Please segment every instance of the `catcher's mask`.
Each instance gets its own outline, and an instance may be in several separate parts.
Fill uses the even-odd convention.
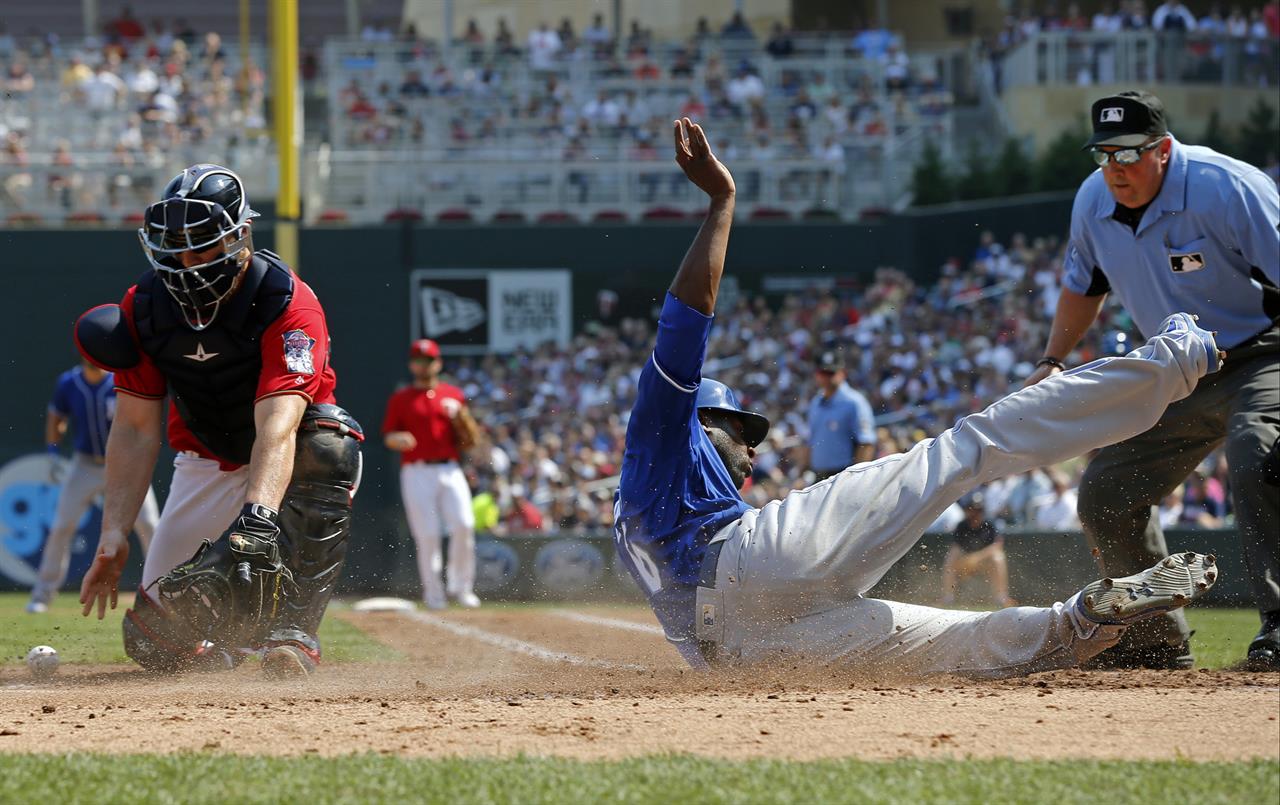
[[[146,208],[143,226],[137,231],[144,253],[180,309],[187,324],[195,330],[203,330],[212,324],[222,303],[236,290],[242,273],[252,255],[252,242],[249,221],[258,215],[249,206],[240,178],[229,169],[215,165],[202,164],[187,168],[167,185],[160,200]],[[184,254],[196,256],[183,259]]]

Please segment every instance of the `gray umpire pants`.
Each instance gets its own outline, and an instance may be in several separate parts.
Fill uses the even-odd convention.
[[[76,453],[69,462],[62,479],[56,511],[42,553],[37,582],[32,591],[31,600],[48,605],[65,582],[69,567],[73,539],[82,518],[93,502],[94,498],[102,494],[105,486],[105,465],[84,454]],[[148,550],[159,518],[159,512],[153,489],[149,488],[134,528],[144,553]]]
[[[1171,405],[1152,429],[1100,451],[1088,465],[1079,490],[1078,514],[1090,544],[1099,549],[1099,562],[1105,574],[1119,577],[1141,571],[1168,553],[1156,510],[1160,501],[1178,487],[1207,454],[1225,442],[1236,521],[1254,599],[1260,612],[1280,611],[1280,490],[1265,483],[1260,466],[1280,432],[1280,330],[1274,327],[1245,346],[1230,351],[1222,370],[1201,380],[1193,394]],[[1179,645],[1189,638],[1189,629],[1181,610],[1134,625],[1126,634],[1121,645],[1134,649],[1162,644]]]
[[[731,665],[805,661],[909,677],[940,673],[1003,677],[1078,665],[1114,644],[1126,627],[1085,622],[1075,611],[1075,597],[1048,607],[1016,607],[988,613],[944,610],[864,597],[948,506],[974,488],[995,479],[1064,460],[1151,429],[1171,402],[1187,397],[1202,378],[1208,360],[1202,343],[1187,332],[1158,335],[1126,357],[1097,360],[1012,394],[901,454],[853,466],[833,477],[746,513],[712,538],[722,542],[715,570],[715,586],[697,588],[696,634],[714,660]]]

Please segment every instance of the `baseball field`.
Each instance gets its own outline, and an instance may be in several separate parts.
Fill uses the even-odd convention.
[[[22,613],[23,596],[0,597],[0,801],[30,801],[33,792],[60,802],[169,801],[197,802],[364,801],[517,802],[1045,802],[1139,801],[1274,803],[1280,796],[1280,676],[1229,670],[1257,626],[1251,611],[1198,609],[1190,612],[1201,669],[1191,672],[1059,672],[997,683],[944,678],[911,684],[794,667],[725,677],[689,673],[663,639],[646,609],[628,606],[493,605],[475,611],[362,613],[337,604],[323,626],[327,664],[303,684],[266,683],[251,662],[230,673],[158,678],[141,673],[123,657],[116,624],[84,620],[68,595],[44,618]],[[64,662],[51,681],[34,682],[21,659],[36,644],[54,645]]]

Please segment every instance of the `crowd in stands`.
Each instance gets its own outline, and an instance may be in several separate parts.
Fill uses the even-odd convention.
[[[135,213],[155,194],[157,178],[214,153],[229,164],[243,165],[251,149],[265,149],[264,78],[258,66],[238,58],[216,32],[200,34],[180,20],[173,24],[158,20],[148,29],[126,11],[105,26],[103,35],[67,47],[54,36],[34,37],[22,46],[11,36],[0,32],[0,220],[14,221],[50,209],[86,215]]]
[[[807,403],[815,395],[814,362],[818,354],[835,349],[844,357],[850,386],[867,396],[877,417],[876,457],[899,453],[1021,386],[1041,354],[1056,305],[1064,244],[1052,238],[1030,240],[1018,234],[1005,247],[987,232],[970,260],[949,262],[936,283],[919,286],[898,270],[883,268],[866,285],[789,295],[784,298],[746,297],[718,312],[704,373],[736,388],[745,407],[767,414],[774,425],[760,452],[745,499],[756,507],[813,481],[803,464]],[[651,320],[624,319],[590,326],[563,349],[547,346],[529,353],[464,360],[447,368],[470,399],[477,420],[490,425],[468,469],[473,487],[501,501],[504,516],[498,532],[607,530],[612,520],[612,478],[619,470],[636,379],[652,348],[655,326]],[[988,514],[1003,529],[1075,529],[1075,491],[1084,459],[997,482],[985,491]],[[1214,454],[1191,481],[1167,501],[1161,516],[1170,526],[1214,527],[1227,523],[1230,515],[1224,460]],[[1132,322],[1121,307],[1108,305],[1072,359],[1077,363],[1136,347]],[[951,530],[958,506],[938,523],[939,530]]]
[[[518,42],[504,19],[488,32],[471,19],[448,54],[407,34],[396,57],[376,50],[338,66],[330,78],[337,104],[332,136],[335,147],[444,149],[450,156],[516,160],[666,159],[663,144],[674,115],[713,121],[726,142],[755,160],[815,158],[843,167],[847,145],[863,145],[917,128],[942,128],[953,101],[932,66],[913,66],[896,34],[874,29],[843,38],[835,52],[826,43],[816,51],[800,52],[796,34],[778,25],[761,41],[738,14],[715,31],[704,17],[686,42],[660,42],[636,20],[618,36],[598,13],[580,33],[567,17],[556,27],[543,23]],[[395,64],[394,76],[377,66],[378,59]],[[368,41],[385,42],[383,32],[372,32]]]
[[[1020,13],[1008,16],[1002,29],[984,43],[996,66],[1010,49],[1041,32],[1112,34],[1128,32],[1148,32],[1160,35],[1161,52],[1156,72],[1146,80],[1221,82],[1226,68],[1236,73],[1233,77],[1249,85],[1277,86],[1277,44],[1280,40],[1280,0],[1210,4],[1204,14],[1198,17],[1186,4],[1173,0],[1155,3],[1153,7],[1143,0],[1109,0],[1092,15],[1083,14],[1079,2],[1063,4],[1050,0],[1025,4]],[[1110,42],[1098,41],[1089,44],[1081,43],[1074,50],[1072,77],[1079,84],[1112,83],[1115,74],[1114,49]]]

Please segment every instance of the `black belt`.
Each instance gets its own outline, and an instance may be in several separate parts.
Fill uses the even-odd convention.
[[[1273,323],[1257,333],[1231,348],[1225,350],[1228,361],[1232,356],[1232,354],[1242,349],[1248,349],[1257,346],[1264,338],[1273,333],[1280,328],[1280,320],[1271,322]]]
[[[710,589],[715,589],[717,568],[720,554],[727,540],[719,540],[708,545],[701,564],[698,586]]]
[[[440,465],[453,463],[456,460],[449,458],[445,458],[443,459],[431,459],[417,460],[409,462],[411,464]]]

